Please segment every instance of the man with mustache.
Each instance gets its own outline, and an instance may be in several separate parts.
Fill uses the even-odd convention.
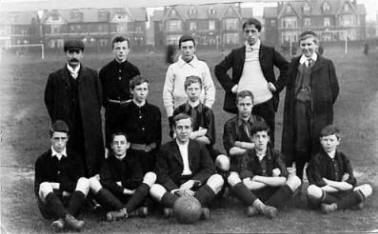
[[[79,153],[85,170],[85,176],[92,176],[97,174],[104,158],[104,151],[100,111],[102,104],[102,94],[101,85],[96,71],[83,65],[81,61],[83,57],[84,45],[82,41],[76,40],[65,41],[64,48],[67,62],[64,67],[50,74],[49,74],[45,90],[44,99],[51,121],[54,122],[59,119],[65,121],[68,125],[71,132],[67,147]]]

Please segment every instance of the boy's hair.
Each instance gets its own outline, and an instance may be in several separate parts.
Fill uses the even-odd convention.
[[[125,137],[127,142],[128,140],[128,136],[125,132],[119,131],[115,132],[111,135],[111,141],[112,143],[115,137],[116,136],[120,136],[121,135]]]
[[[112,48],[114,48],[114,44],[120,42],[127,41],[128,47],[129,49],[130,47],[130,40],[127,38],[123,36],[116,36],[112,41]]]
[[[200,77],[196,76],[189,76],[187,77],[186,78],[186,79],[184,83],[184,85],[185,91],[191,84],[195,83],[199,83],[200,85],[201,90],[202,88],[202,81]]]
[[[239,98],[251,97],[252,103],[253,105],[254,101],[254,97],[251,91],[247,90],[243,90],[239,92],[238,92],[236,96],[236,104],[238,104],[239,100]]]
[[[314,43],[318,45],[319,43],[319,38],[315,32],[311,31],[305,31],[299,35],[299,43],[303,40],[305,40],[309,38],[313,38]]]
[[[334,135],[338,138],[336,139],[340,139],[340,137],[341,137],[339,128],[338,128],[334,125],[329,125],[325,127],[321,130],[320,134],[320,138],[322,137],[331,136],[329,135]]]
[[[143,77],[139,75],[134,76],[130,81],[129,84],[129,88],[132,90],[137,86],[143,83],[145,83],[149,84],[149,83],[148,79]]]
[[[56,120],[52,125],[49,131],[49,134],[51,138],[54,132],[63,132],[67,133],[68,136],[69,132],[69,128],[67,124],[62,120]]]
[[[242,26],[243,32],[244,30],[247,26],[248,25],[254,25],[259,32],[261,31],[262,25],[260,21],[254,18],[248,18],[250,19],[246,19],[248,20],[244,22]]]
[[[188,115],[184,113],[180,113],[176,115],[173,118],[173,127],[176,127],[176,123],[180,120],[185,119],[190,119],[191,121],[191,125],[192,127],[193,122],[191,117]]]
[[[179,42],[179,48],[181,48],[181,44],[184,42],[189,41],[193,41],[193,45],[195,46],[195,41],[193,37],[189,35],[184,35],[180,37]]]
[[[252,136],[258,132],[262,131],[266,131],[269,136],[270,131],[270,127],[264,122],[266,121],[258,121],[254,123],[251,128],[250,132],[251,136]]]

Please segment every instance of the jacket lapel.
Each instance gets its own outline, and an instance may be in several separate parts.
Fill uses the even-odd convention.
[[[70,80],[71,78],[71,77],[70,73],[67,68],[67,65],[65,65],[63,69],[63,80],[65,84],[65,86],[69,91],[71,88],[71,86],[69,78]]]
[[[195,157],[196,153],[196,149],[195,145],[194,145],[192,140],[189,140],[188,151],[188,155],[189,167],[192,171],[193,165],[192,167],[193,161],[193,157]]]
[[[180,165],[183,166],[183,162],[181,154],[178,146],[176,141],[174,139],[171,144],[171,149],[173,153],[173,157],[176,158]]]
[[[314,72],[318,70],[322,67],[324,62],[324,58],[322,56],[318,55],[318,58],[312,68],[311,71]]]

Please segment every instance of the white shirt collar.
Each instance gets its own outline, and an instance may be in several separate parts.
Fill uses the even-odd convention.
[[[146,101],[145,101],[142,103],[141,104],[136,102],[133,98],[132,100],[133,102],[136,106],[141,107],[143,107],[146,103]]]
[[[72,77],[76,79],[78,76],[80,68],[80,62],[79,65],[74,68],[72,67],[68,64],[67,63],[67,68],[70,73]]]
[[[302,56],[301,56],[299,61],[300,63],[301,64],[305,64],[303,63],[309,62],[307,61],[311,58],[312,61],[313,59],[314,63],[316,61],[318,56],[317,57],[317,53],[313,53],[311,57],[309,58],[302,54]]]
[[[254,50],[259,50],[261,45],[261,43],[260,39],[257,39],[256,43],[252,45],[249,45],[247,41],[245,43],[246,48],[246,52],[250,52]]]
[[[189,62],[187,62],[183,60],[181,55],[180,55],[177,62],[180,67],[181,67],[187,64],[192,66],[196,66],[199,60],[198,59],[196,56],[197,55],[194,55],[192,60]]]
[[[121,160],[125,158],[127,154],[126,152],[125,154],[119,157],[115,155],[114,156],[116,159]]]
[[[332,159],[334,159],[336,154],[336,149],[335,151],[328,153],[327,151],[327,155]]]
[[[197,101],[193,102],[192,103],[189,99],[188,101],[188,104],[193,108],[198,106],[200,104],[200,100],[198,99]]]
[[[59,161],[62,157],[67,157],[66,147],[61,153],[58,153],[51,145],[51,153],[52,151],[51,156],[53,157],[57,157]]]
[[[187,146],[189,143],[189,141],[188,141],[184,143],[180,143],[177,139],[176,137],[176,142],[178,146]]]

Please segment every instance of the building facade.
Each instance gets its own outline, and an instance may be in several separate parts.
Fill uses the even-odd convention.
[[[179,6],[165,7],[163,11],[155,11],[151,20],[154,26],[155,45],[160,46],[172,44],[177,44],[179,37],[184,34],[192,35],[196,40],[199,46],[208,46],[212,47],[227,46],[233,46],[240,43],[242,39],[241,28],[243,21],[247,18],[252,17],[252,8],[241,8],[239,4],[216,4],[214,5],[203,5],[197,6],[193,5],[185,6]]]
[[[266,38],[272,44],[283,44],[298,41],[298,36],[304,31],[311,30],[317,33],[322,41],[358,40],[366,40],[366,21],[365,23],[366,13],[364,4],[357,4],[356,0],[305,0],[303,1],[278,2],[277,7],[269,7],[265,8],[263,17],[265,22],[266,28],[270,28],[266,32]]]

